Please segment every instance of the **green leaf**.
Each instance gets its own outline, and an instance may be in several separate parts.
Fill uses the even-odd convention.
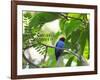
[[[33,16],[32,15],[30,12],[26,12],[25,14],[24,12],[24,17],[25,17],[29,19]]]
[[[64,31],[64,27],[66,20],[67,19],[62,18],[60,21],[59,25],[62,32]]]
[[[78,13],[69,13],[68,16],[70,17],[79,18],[80,16],[80,14]]]
[[[82,65],[82,61],[77,60],[77,66],[81,66]]]
[[[90,44],[89,31],[89,27],[87,27],[86,30],[86,41],[84,49],[83,56],[87,59],[89,59],[90,55]]]
[[[77,30],[72,32],[71,37],[71,42],[73,45],[79,40],[80,34],[80,30],[78,28]]]
[[[84,49],[83,56],[83,57],[87,59],[89,59],[89,53],[87,41]]]
[[[83,52],[85,47],[87,36],[87,31],[85,30],[83,30],[81,34],[79,42],[80,44],[80,54],[83,55]]]
[[[70,22],[66,22],[64,26],[64,30],[66,35],[66,38],[74,31],[78,29],[79,27],[80,29],[80,25],[83,23],[79,20],[71,20]]]
[[[32,26],[37,27],[38,26],[46,23],[54,20],[58,18],[59,18],[59,14],[57,13],[43,12],[39,12],[41,13],[36,13],[32,19],[31,20],[29,24],[30,27],[34,27]]]
[[[74,56],[70,57],[66,64],[66,66],[71,66],[71,64],[74,58]]]

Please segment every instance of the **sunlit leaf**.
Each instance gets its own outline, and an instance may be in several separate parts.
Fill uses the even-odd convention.
[[[71,13],[67,15],[70,17],[77,18],[81,17],[80,16],[80,14],[78,13]]]
[[[59,18],[59,14],[58,13],[54,13],[44,12],[39,12],[41,13],[36,13],[32,19],[31,20],[29,24],[30,27],[37,27],[39,25],[45,24],[47,22],[53,21],[54,20],[58,18]]]

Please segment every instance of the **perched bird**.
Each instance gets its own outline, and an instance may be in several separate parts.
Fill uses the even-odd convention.
[[[55,48],[56,46],[55,51],[56,61],[57,61],[63,51],[63,49],[57,49],[60,48],[64,48],[65,42],[64,44],[65,38],[63,37],[61,37],[56,44]]]

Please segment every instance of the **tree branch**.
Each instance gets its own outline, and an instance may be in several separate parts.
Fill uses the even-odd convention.
[[[57,49],[64,50],[69,53],[74,54],[72,55],[76,56],[79,61],[82,61],[82,65],[88,65],[88,64],[84,58],[85,57],[81,56],[74,52],[65,48],[59,48],[52,46],[47,45],[39,42],[40,44],[46,47],[47,50],[48,47]],[[35,66],[37,66],[33,64],[33,63],[26,59],[27,61]],[[33,46],[35,45],[31,45],[29,46],[27,47],[29,48]],[[26,49],[28,48],[23,48]],[[38,65],[37,67],[39,67]],[[46,52],[47,54],[47,51]],[[46,55],[45,56],[46,58]]]
[[[75,56],[76,56],[79,61],[82,61],[82,65],[88,65],[88,64],[84,57],[79,55],[76,53],[72,51],[65,48],[59,48],[52,46],[51,46],[41,43],[43,45],[47,47],[58,49],[65,50],[70,53],[71,53]]]

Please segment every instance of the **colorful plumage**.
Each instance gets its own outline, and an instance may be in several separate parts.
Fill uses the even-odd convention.
[[[60,48],[64,48],[65,42],[64,44],[65,38],[63,37],[62,36],[56,44],[55,52],[56,60],[57,61],[63,51],[63,49],[57,49]]]

